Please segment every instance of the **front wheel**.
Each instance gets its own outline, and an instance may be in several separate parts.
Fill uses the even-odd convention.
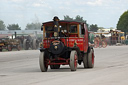
[[[44,52],[41,52],[39,58],[39,60],[40,68],[42,72],[46,72],[48,68],[48,64],[46,59],[45,54]]]
[[[70,58],[70,67],[71,71],[76,71],[77,69],[77,61],[78,63],[77,52],[75,51],[71,51]]]
[[[32,46],[33,44],[33,49],[35,49],[35,50],[39,48],[39,42],[35,39],[33,39]]]
[[[26,38],[25,40],[24,38],[23,45],[24,50],[28,50],[29,49],[29,45]]]

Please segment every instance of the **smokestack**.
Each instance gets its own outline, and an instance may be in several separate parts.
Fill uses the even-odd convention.
[[[17,33],[15,31],[15,39],[17,37]]]
[[[53,19],[54,23],[54,37],[57,37],[59,33],[58,34],[59,28],[59,19],[56,15]]]

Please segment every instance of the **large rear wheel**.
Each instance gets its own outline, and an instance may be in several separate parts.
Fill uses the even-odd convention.
[[[39,60],[40,68],[42,72],[46,72],[48,68],[48,64],[46,59],[45,52],[41,52],[39,58]]]
[[[35,39],[34,38],[32,43],[33,45],[33,49],[38,49],[39,47],[39,42]]]
[[[87,59],[88,56],[86,52],[84,55],[83,53],[83,62],[84,68],[88,68],[88,63],[87,65],[88,57]]]
[[[24,39],[23,44],[23,46],[24,50],[28,50],[29,48],[29,46],[27,42],[27,39]]]
[[[78,63],[77,52],[75,51],[71,51],[70,56],[70,67],[71,71],[76,71],[77,69],[77,61]]]
[[[88,63],[88,68],[93,68],[94,66],[94,50],[92,48],[88,54],[87,65]]]

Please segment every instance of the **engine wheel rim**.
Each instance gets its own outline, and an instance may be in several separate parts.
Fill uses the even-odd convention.
[[[75,54],[74,59],[74,65],[76,69],[77,67],[77,54]]]
[[[105,48],[107,46],[106,42],[102,42],[102,47]]]
[[[94,48],[95,48],[99,47],[99,43],[100,42],[96,41],[94,43]]]
[[[94,53],[92,53],[92,64],[94,64]]]

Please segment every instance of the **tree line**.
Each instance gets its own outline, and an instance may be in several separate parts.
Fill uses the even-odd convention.
[[[106,29],[103,27],[98,27],[98,25],[96,24],[88,24],[86,20],[82,19],[84,18],[82,17],[79,15],[78,15],[74,18],[70,17],[69,15],[65,15],[64,18],[64,20],[71,20],[72,21],[73,20],[82,22],[86,23],[89,31],[91,31],[95,32],[99,29]],[[117,29],[125,32],[128,32],[128,10],[124,12],[120,17],[118,22],[117,23]],[[6,27],[4,23],[4,21],[0,20],[0,30],[7,30],[5,29],[12,30],[21,30],[21,27],[17,24],[10,24]],[[26,26],[25,30],[36,30],[41,28],[41,23],[37,22],[35,23],[28,23]],[[112,29],[114,28],[109,28]]]
[[[74,19],[70,17],[67,15],[65,17],[64,15],[64,20],[73,20],[82,22],[86,23],[88,28],[90,31],[94,31],[95,32],[99,29],[97,24],[95,24],[89,25],[86,20],[82,19],[84,18],[78,15],[74,18]],[[10,30],[21,30],[21,27],[17,24],[10,24],[6,27],[3,21],[1,19],[0,21],[0,30],[7,30],[5,29]],[[37,30],[41,28],[41,23],[37,22],[39,23],[28,23],[26,26],[25,30]]]
[[[0,20],[0,30],[7,30],[5,29],[10,30],[21,30],[21,27],[17,24],[9,24],[6,28],[6,26],[2,20]],[[28,23],[26,26],[25,30],[37,30],[41,28],[41,23],[37,22],[39,23]]]

